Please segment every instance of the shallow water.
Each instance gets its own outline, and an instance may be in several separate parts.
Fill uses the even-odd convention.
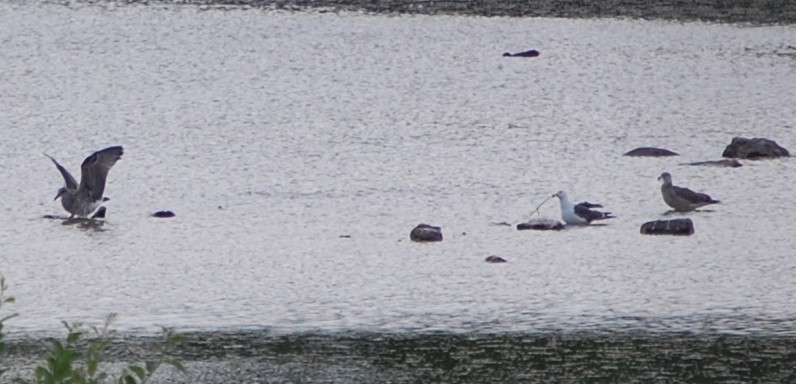
[[[5,135],[0,144],[0,190],[7,201],[0,222],[0,268],[18,301],[10,309],[23,315],[7,324],[7,331],[28,333],[60,330],[60,320],[100,321],[108,312],[119,312],[118,329],[149,333],[157,324],[185,329],[262,328],[280,332],[335,331],[512,332],[603,329],[791,335],[796,317],[795,245],[790,224],[796,202],[792,189],[796,165],[790,160],[748,162],[738,169],[682,166],[685,162],[718,159],[733,136],[768,137],[793,150],[796,109],[796,60],[788,53],[796,28],[618,20],[515,19],[442,16],[400,16],[153,6],[76,6],[0,3],[0,117]],[[106,189],[108,214],[102,225],[87,228],[41,217],[65,213],[52,198],[63,180],[42,152],[49,153],[77,175],[80,162],[94,150],[123,144],[126,155],[111,171]],[[522,232],[492,223],[526,221],[539,203],[561,188],[577,201],[599,202],[619,217],[602,226],[553,232]],[[663,170],[673,173],[675,183],[706,192],[724,203],[692,215],[697,232],[688,238],[640,236],[642,222],[666,217],[656,178]],[[446,240],[436,244],[410,243],[407,233],[420,221],[442,226]],[[673,158],[627,158],[620,154],[639,146],[662,146],[682,154]],[[538,58],[503,58],[502,52],[539,48]],[[551,200],[540,208],[541,216],[558,217],[557,201]],[[177,213],[174,219],[155,219],[148,215],[164,208]],[[495,253],[510,262],[489,265],[482,260]]]

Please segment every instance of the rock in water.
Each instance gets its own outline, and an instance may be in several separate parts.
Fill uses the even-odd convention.
[[[684,219],[662,220],[650,221],[641,225],[640,232],[642,234],[648,234],[655,235],[659,234],[678,235],[692,235],[694,232],[693,220],[686,218]]]
[[[106,216],[106,207],[102,206],[96,212],[91,218],[91,219],[100,218],[105,218]]]
[[[533,218],[527,222],[518,224],[517,226],[517,230],[560,230],[564,229],[564,224],[556,220],[544,218]]]
[[[504,52],[503,57],[538,57],[541,53],[537,50],[532,50],[534,49],[526,51],[515,53]]]
[[[789,157],[788,150],[780,146],[773,140],[762,138],[756,138],[750,139],[739,137],[735,137],[723,152],[722,157],[732,158],[753,159],[773,158],[782,157]]]
[[[491,255],[486,258],[485,261],[489,263],[504,263],[508,261],[506,260],[501,257],[495,255]]]
[[[158,218],[169,218],[177,216],[171,211],[157,211],[151,216]]]
[[[441,227],[433,226],[426,224],[421,223],[416,226],[410,233],[410,240],[418,242],[434,242],[443,240],[442,232],[441,231]]]
[[[643,157],[656,157],[671,156],[675,156],[679,155],[679,154],[669,150],[660,148],[648,147],[639,147],[628,152],[622,155],[624,156]]]
[[[735,168],[743,166],[740,162],[735,159],[724,159],[722,160],[708,161],[704,161],[688,163],[684,163],[683,165],[699,166],[709,166],[724,167]]]

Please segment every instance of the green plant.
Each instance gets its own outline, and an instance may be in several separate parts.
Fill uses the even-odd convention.
[[[0,274],[0,308],[1,310],[4,304],[12,304],[15,300],[13,296],[7,296],[5,293],[7,289],[7,286],[5,282],[4,277]],[[16,316],[16,313],[2,317],[2,312],[0,312],[0,356],[5,352],[5,344],[3,340],[3,330],[4,322]],[[0,377],[8,370],[0,367]]]
[[[93,326],[89,328],[93,337],[85,339],[86,327],[79,323],[62,322],[68,332],[64,341],[53,338],[45,339],[49,345],[48,354],[43,362],[39,363],[34,371],[34,379],[15,378],[12,382],[20,384],[97,384],[108,382],[110,375],[100,368],[106,357],[106,350],[117,333],[110,326],[118,315],[112,313],[106,318],[103,326],[99,328]],[[173,349],[182,342],[183,337],[168,328],[162,327],[162,338],[155,346],[156,351],[154,357],[143,362],[130,364],[123,368],[118,378],[111,380],[119,384],[140,384],[147,383],[159,368],[164,364],[172,366],[180,372],[185,372],[181,362],[172,355]],[[14,302],[14,297],[4,295],[7,287],[0,275],[0,305]],[[5,346],[2,341],[2,323],[18,314],[13,314],[0,319],[0,355],[4,352]],[[0,369],[0,376],[6,370]]]

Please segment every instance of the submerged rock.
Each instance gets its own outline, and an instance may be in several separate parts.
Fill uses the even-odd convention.
[[[489,263],[504,263],[508,261],[506,260],[501,257],[495,255],[491,255],[486,258],[485,261]]]
[[[418,242],[434,242],[443,240],[442,232],[441,231],[441,227],[433,226],[426,224],[421,223],[416,226],[410,233],[410,240]]]
[[[775,141],[764,138],[754,138],[750,139],[739,137],[735,137],[723,152],[722,157],[732,158],[755,159],[785,157],[789,157],[788,150],[778,145]]]
[[[660,148],[650,147],[639,147],[628,152],[622,155],[624,156],[643,157],[656,157],[675,156],[679,155],[679,154],[669,150]]]
[[[560,230],[564,229],[564,224],[557,220],[550,219],[544,218],[533,218],[527,222],[518,224],[517,226],[517,230]]]
[[[157,211],[151,216],[158,218],[169,218],[177,216],[171,211]]]
[[[686,218],[684,219],[662,220],[650,221],[641,225],[640,232],[642,234],[648,234],[655,235],[659,234],[678,235],[692,235],[694,232],[693,220]]]
[[[733,168],[741,167],[743,165],[740,162],[734,159],[722,159],[724,160],[708,161],[694,162],[690,163],[686,163],[683,165],[702,166],[730,167]]]

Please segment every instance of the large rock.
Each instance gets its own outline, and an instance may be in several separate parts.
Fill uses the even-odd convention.
[[[429,242],[442,241],[443,239],[441,227],[433,226],[426,224],[421,223],[416,226],[410,233],[410,240],[418,242]]]
[[[504,263],[508,261],[499,256],[493,255],[489,256],[484,260],[488,263]]]
[[[660,234],[677,235],[692,235],[694,232],[693,220],[686,218],[685,219],[663,220],[650,221],[643,224],[640,229],[640,234],[647,234],[656,235]]]
[[[785,157],[789,157],[788,150],[780,146],[773,140],[762,138],[754,138],[750,139],[739,137],[735,137],[723,152],[722,157],[732,158],[755,159]]]
[[[517,230],[560,230],[564,229],[564,224],[557,220],[542,218],[533,218],[527,222],[518,224],[517,226]]]
[[[648,147],[639,147],[628,152],[623,155],[626,156],[632,156],[639,157],[643,156],[648,157],[654,157],[675,156],[679,155],[679,154],[669,150],[660,148]]]

